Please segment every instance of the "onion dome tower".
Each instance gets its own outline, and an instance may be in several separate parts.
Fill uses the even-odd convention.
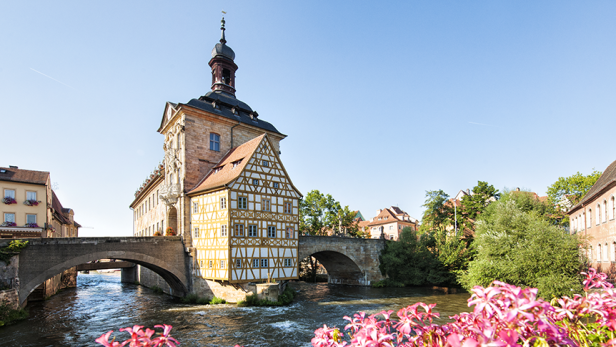
[[[225,32],[225,20],[223,16],[221,23],[221,37],[220,42],[216,44],[211,53],[212,57],[208,64],[212,70],[212,84],[211,89],[215,92],[221,91],[235,97],[235,73],[238,68],[238,66],[234,63],[235,53],[230,47],[226,45]]]

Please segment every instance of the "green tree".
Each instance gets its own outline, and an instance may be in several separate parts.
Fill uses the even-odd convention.
[[[387,242],[386,247],[380,257],[380,267],[381,273],[389,277],[389,281],[410,285],[418,286],[423,285],[442,285],[446,284],[451,280],[451,276],[431,251],[435,246],[435,240],[431,234],[423,234],[418,237],[415,231],[409,227],[405,227],[402,231],[399,241],[395,242]]]
[[[570,235],[548,221],[533,208],[525,212],[512,195],[506,198],[490,205],[482,215],[476,225],[475,245],[477,250],[477,256],[470,264],[467,273],[461,277],[461,281],[468,290],[475,285],[488,286],[495,280],[501,281],[519,286],[531,286],[539,289],[539,295],[549,300],[554,296],[569,295],[581,289],[579,274],[583,264],[579,254],[579,239],[574,235]]]
[[[490,185],[486,182],[479,180],[477,186],[473,187],[472,194],[464,196],[461,201],[461,212],[459,218],[459,225],[461,225],[463,230],[474,230],[474,222],[478,217],[490,203],[499,199],[500,195],[499,191],[492,185]]]
[[[311,190],[300,202],[300,231],[305,234],[314,235],[324,235],[327,229],[332,229],[338,220],[338,211],[340,208],[340,204],[329,194],[325,195],[316,190]]]
[[[569,177],[559,177],[557,181],[548,187],[547,193],[550,205],[553,206],[552,215],[552,219],[554,223],[564,226],[569,226],[569,218],[566,213],[571,207],[579,202],[596,182],[603,173],[595,170],[590,174],[585,176],[579,172]]]
[[[435,191],[426,191],[426,196],[425,203],[422,205],[425,209],[422,219],[422,224],[420,228],[421,232],[428,232],[437,230],[442,231],[446,230],[448,226],[454,225],[452,220],[454,212],[452,204],[447,204],[449,197],[445,192],[441,190]]]

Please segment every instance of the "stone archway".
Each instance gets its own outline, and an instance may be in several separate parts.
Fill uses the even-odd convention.
[[[322,251],[308,255],[315,258],[326,270],[329,277],[328,283],[333,284],[356,285],[363,285],[366,281],[366,276],[364,273],[355,262],[344,254],[334,251]]]
[[[178,220],[177,210],[174,205],[170,205],[168,209],[167,220],[167,227],[171,227],[176,234],[176,235],[180,235],[177,227],[179,225],[177,224]],[[165,235],[166,231],[166,227],[164,231],[163,230],[163,235]]]
[[[29,295],[38,285],[70,268],[92,261],[103,259],[115,259],[127,261],[146,267],[161,276],[169,285],[174,296],[185,296],[190,290],[191,279],[189,273],[183,245],[180,237],[161,237],[147,238],[84,238],[30,239],[27,247],[23,249],[19,255],[18,275],[19,281],[18,287],[20,303],[24,302]]]

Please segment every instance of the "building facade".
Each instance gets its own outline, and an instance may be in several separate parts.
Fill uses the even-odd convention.
[[[381,238],[397,241],[400,237],[401,232],[405,227],[409,227],[416,231],[419,227],[417,219],[413,218],[407,213],[396,206],[390,206],[392,207],[376,210],[376,216],[368,221],[359,222],[360,228],[364,228],[370,232],[370,238],[376,239]]]
[[[271,279],[282,280],[297,278],[297,258],[298,200],[301,195],[293,186],[280,160],[280,141],[286,137],[271,124],[259,118],[258,113],[245,103],[236,98],[235,77],[238,66],[234,63],[235,53],[226,44],[224,18],[220,42],[215,45],[209,65],[212,73],[211,92],[185,103],[166,103],[158,132],[163,135],[164,162],[143,182],[130,206],[134,216],[133,235],[138,236],[153,236],[157,231],[164,233],[169,229],[181,236],[192,257],[193,288],[197,295],[210,296],[215,295],[232,301],[242,297],[242,289],[234,284]],[[146,285],[155,282],[158,286],[161,281],[145,269],[140,269],[145,275],[141,282]],[[262,210],[268,200],[270,211]],[[284,237],[291,228],[293,237]],[[254,260],[259,259],[258,269]]]
[[[601,176],[580,202],[572,207],[567,213],[570,219],[570,232],[584,235],[588,241],[585,251],[586,255],[592,266],[609,274],[612,279],[616,278],[615,264],[616,258],[616,160],[606,168]]]
[[[69,208],[64,208],[50,185],[50,172],[19,169],[16,165],[7,167],[0,167],[0,190],[4,196],[0,207],[0,211],[2,215],[3,221],[0,225],[0,238],[43,238],[78,237],[79,224],[74,220],[74,211]],[[72,268],[45,281],[28,297],[28,301],[40,301],[54,294],[62,288],[75,287],[77,273],[76,269]]]

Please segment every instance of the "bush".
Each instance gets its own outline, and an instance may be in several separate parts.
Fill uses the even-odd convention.
[[[158,286],[155,285],[150,288],[157,294],[162,294],[164,293],[163,289]]]
[[[176,236],[176,234],[172,227],[167,227],[165,232],[165,236]]]
[[[579,250],[580,241],[575,235],[571,235],[548,221],[534,209],[523,210],[513,199],[504,199],[490,205],[482,219],[477,222],[475,245],[477,249],[477,258],[470,263],[468,272],[461,277],[465,288],[469,290],[475,285],[486,286],[496,280],[523,287],[527,286],[538,288],[540,297],[549,298],[581,292],[580,278],[578,274],[582,267]]]
[[[374,283],[371,285],[373,288],[377,288],[394,287],[404,287],[404,284],[400,282],[395,281],[388,278]]]
[[[0,327],[3,326],[13,324],[18,321],[26,319],[28,316],[28,312],[24,309],[18,309],[16,310],[9,308],[7,304],[4,302],[0,304]]]
[[[226,304],[226,300],[216,297],[215,295],[209,303],[210,305],[225,304]]]
[[[257,296],[253,294],[246,296],[246,300],[240,301],[236,305],[241,307],[252,306],[282,306],[290,304],[293,300],[296,295],[296,291],[291,288],[287,286],[281,295],[280,293],[277,301],[271,301],[267,299],[263,299],[259,300]]]

